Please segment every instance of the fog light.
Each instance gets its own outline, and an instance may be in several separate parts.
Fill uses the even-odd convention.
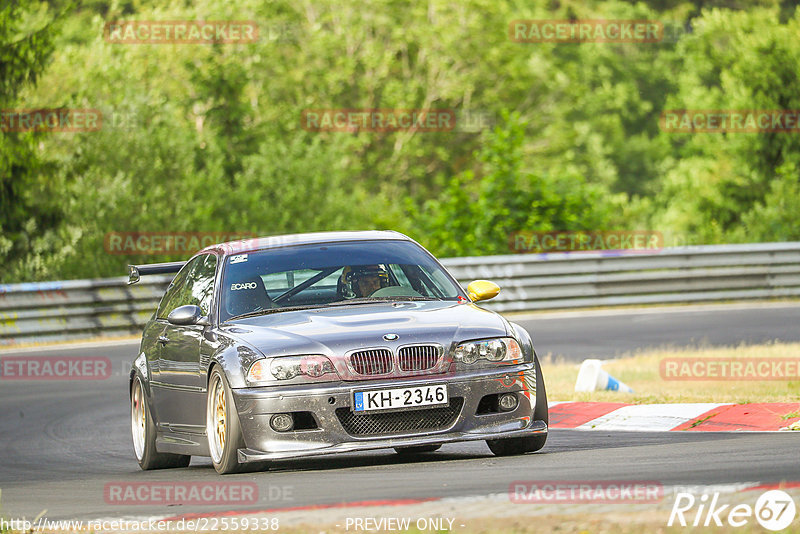
[[[498,403],[500,411],[508,412],[512,411],[518,407],[518,401],[516,395],[512,393],[507,393],[499,396]]]
[[[290,414],[274,414],[270,420],[270,425],[275,431],[280,432],[285,432],[293,429],[294,423],[293,416]]]

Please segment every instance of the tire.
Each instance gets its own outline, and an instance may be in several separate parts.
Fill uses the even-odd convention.
[[[238,449],[244,448],[244,441],[237,412],[236,412],[231,389],[223,372],[220,367],[214,367],[209,376],[209,382],[207,392],[207,405],[206,430],[208,437],[210,454],[215,470],[220,474],[239,473],[257,468],[260,464],[241,464],[238,460]]]
[[[434,452],[440,449],[442,445],[418,445],[420,446],[396,447],[394,449],[397,454],[406,455],[410,455]]]
[[[137,373],[132,382],[130,394],[131,402],[131,430],[134,448],[134,453],[142,470],[185,467],[189,466],[191,455],[184,455],[158,452],[155,443],[157,431],[153,417],[144,393],[144,388],[140,377]]]
[[[537,451],[543,448],[546,442],[548,433],[528,437],[500,439],[496,440],[487,440],[487,444],[492,453],[497,456],[504,456],[524,454]],[[544,379],[542,375],[538,357],[534,355],[534,360],[536,372],[536,405],[534,409],[533,416],[533,420],[541,420],[549,425],[549,414]]]

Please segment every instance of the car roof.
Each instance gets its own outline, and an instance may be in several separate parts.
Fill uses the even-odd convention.
[[[373,231],[347,231],[292,234],[269,236],[233,241],[212,245],[205,248],[197,253],[217,251],[226,255],[271,248],[308,244],[334,242],[375,240],[397,240],[414,241],[403,234],[395,231]]]

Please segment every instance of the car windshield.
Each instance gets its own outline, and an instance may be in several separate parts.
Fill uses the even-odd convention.
[[[276,312],[300,308],[364,303],[387,300],[457,300],[464,292],[428,253],[413,242],[396,240],[381,240],[304,245],[229,255],[225,265],[220,312],[220,320],[225,321],[238,316]]]

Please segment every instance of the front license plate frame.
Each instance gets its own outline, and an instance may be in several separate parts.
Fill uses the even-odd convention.
[[[443,407],[449,406],[450,397],[446,384],[426,384],[426,385],[391,388],[378,388],[352,391],[351,411],[360,414],[365,414],[381,412]]]

